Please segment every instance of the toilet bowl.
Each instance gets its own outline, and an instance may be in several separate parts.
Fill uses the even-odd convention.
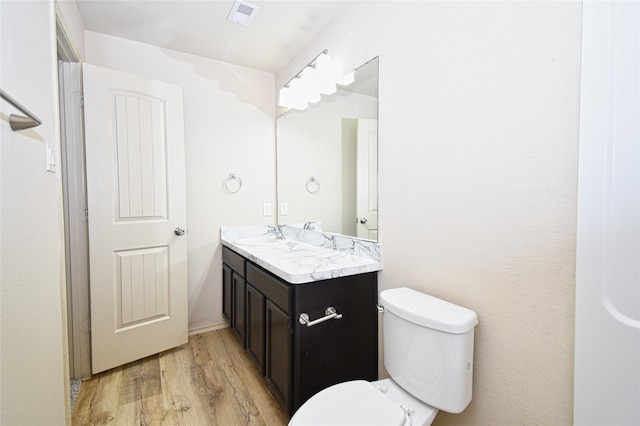
[[[476,313],[468,309],[417,291],[406,288],[384,290],[380,295],[382,310],[384,365],[391,378],[370,382],[358,380],[336,384],[319,392],[306,401],[294,414],[289,425],[294,426],[330,425],[395,426],[426,426],[431,424],[439,410],[454,413],[461,413],[471,401],[472,389],[474,329],[478,322]]]
[[[290,426],[409,426],[429,426],[437,414],[438,410],[418,400],[398,386],[392,379],[385,379],[373,382],[360,380],[344,382],[325,389],[316,394],[306,402],[294,415],[289,423]]]

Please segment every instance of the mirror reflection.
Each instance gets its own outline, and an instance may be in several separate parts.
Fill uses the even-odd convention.
[[[377,204],[378,178],[377,144],[378,140],[377,122],[378,116],[378,58],[374,58],[355,71],[355,81],[347,87],[338,86],[337,93],[328,96],[323,95],[321,101],[303,110],[288,110],[277,118],[277,150],[278,224],[295,224],[313,221],[322,223],[323,231],[377,240],[378,208]]]

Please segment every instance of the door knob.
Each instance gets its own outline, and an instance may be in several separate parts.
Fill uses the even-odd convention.
[[[365,218],[361,218],[360,220],[359,218],[359,223],[361,224],[365,224],[367,223],[367,219]]]
[[[179,236],[181,236],[185,234],[185,229],[181,227],[177,227],[174,229],[174,233]]]

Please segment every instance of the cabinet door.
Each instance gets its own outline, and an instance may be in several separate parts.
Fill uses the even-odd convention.
[[[297,310],[295,314],[293,346],[293,409],[296,409],[317,392],[331,385],[350,380],[376,380],[378,376],[378,315],[375,305],[377,301],[377,273],[370,273],[344,277],[295,286],[294,302]],[[307,313],[312,320],[323,317],[327,307],[334,307],[343,318],[336,320],[332,319],[309,327],[299,324],[297,320],[300,313]]]
[[[291,410],[290,399],[291,379],[291,319],[289,315],[279,308],[269,300],[266,300],[265,308],[266,328],[266,369],[265,376],[273,393],[288,414]]]
[[[227,265],[223,263],[223,317],[231,323],[231,316],[232,306],[231,308],[232,300],[232,291],[231,274],[232,276],[231,268]]]
[[[245,288],[246,284],[244,278],[232,270],[232,303],[233,307],[232,312],[232,328],[243,346],[246,344],[245,339]]]
[[[247,282],[246,287],[246,333],[247,351],[258,367],[261,374],[264,375],[265,371],[264,353],[265,353],[265,296]]]

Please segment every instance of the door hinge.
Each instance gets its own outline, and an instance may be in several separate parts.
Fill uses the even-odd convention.
[[[91,333],[91,318],[87,318],[84,323],[85,327],[83,331],[85,333]]]
[[[74,91],[73,94],[74,101],[77,107],[84,107],[84,95],[83,93],[79,91]]]

